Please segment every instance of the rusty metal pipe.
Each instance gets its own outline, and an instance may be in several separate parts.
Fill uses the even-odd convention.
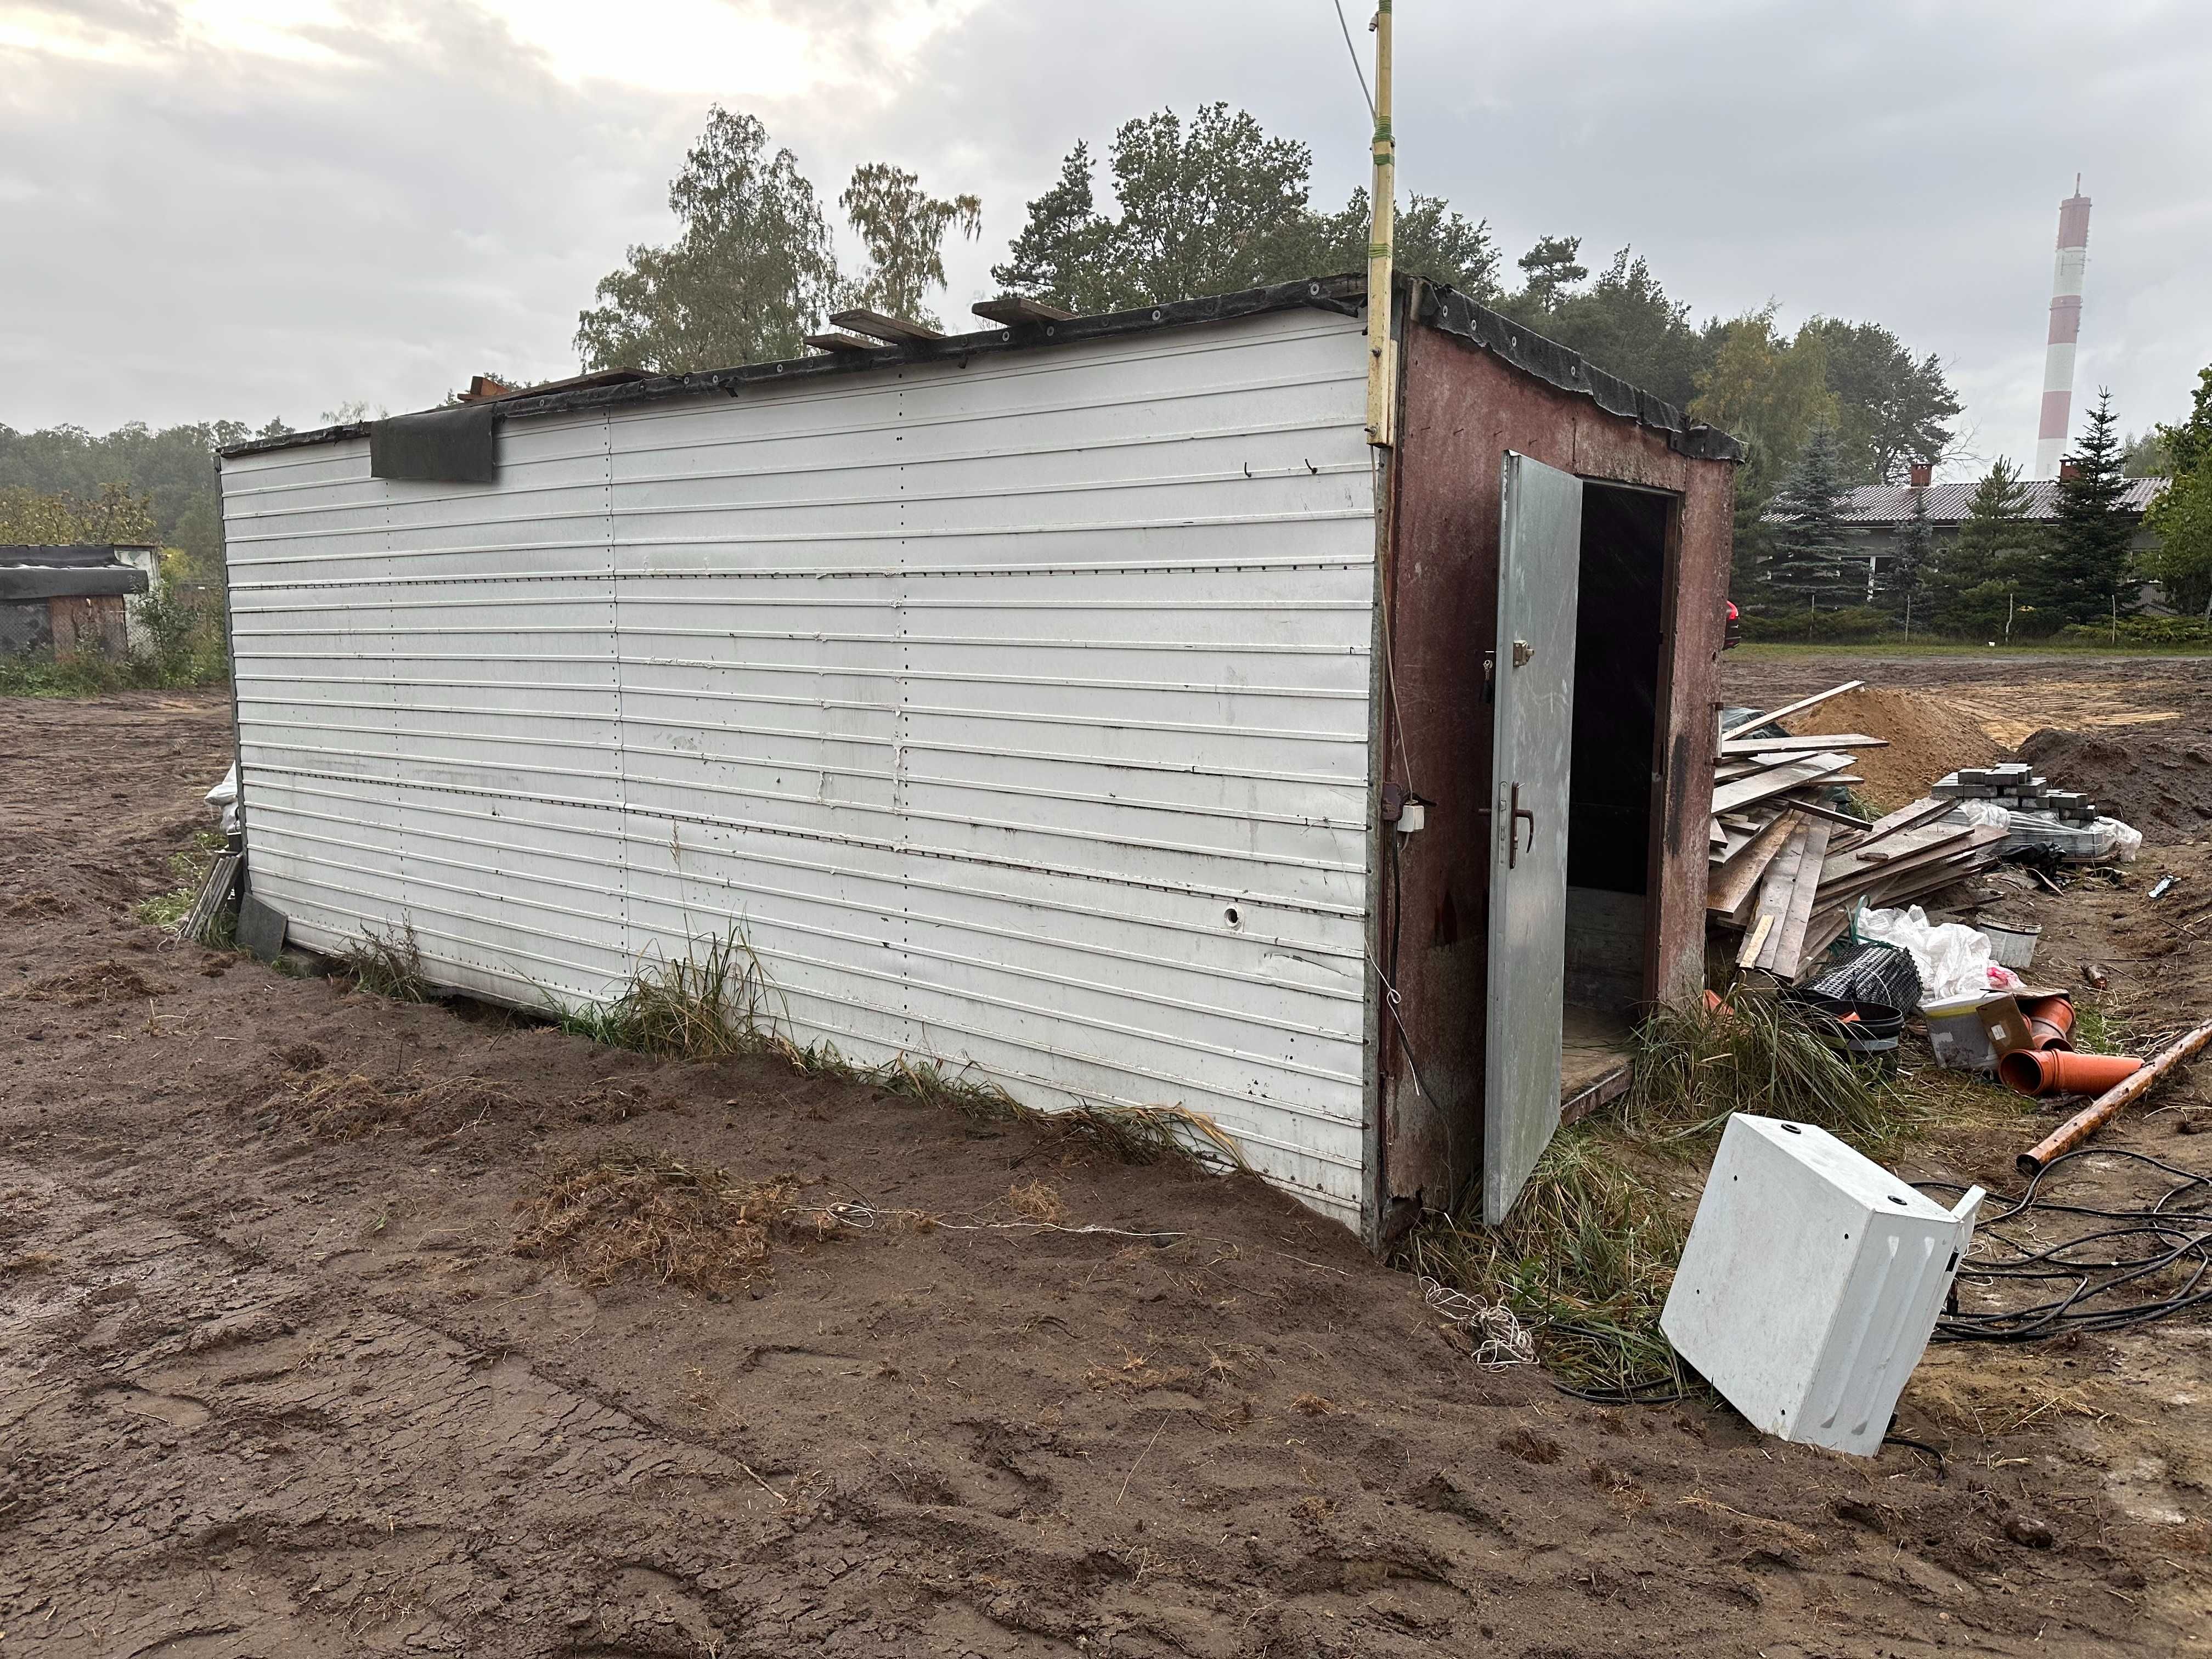
[[[2168,1071],[2191,1057],[2212,1041],[2212,1022],[2208,1022],[2182,1037],[2148,1061],[2142,1067],[2106,1091],[2014,1161],[2022,1174],[2032,1176],[2063,1153],[2074,1148],[2153,1086]]]

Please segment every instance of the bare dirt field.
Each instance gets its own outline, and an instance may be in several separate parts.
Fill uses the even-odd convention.
[[[147,694],[86,702],[0,702],[0,1655],[222,1656],[429,1651],[488,1655],[1674,1655],[2166,1654],[2212,1650],[2212,1322],[2197,1313],[2117,1335],[1935,1350],[1905,1397],[1897,1431],[1937,1449],[1856,1461],[1764,1440],[1717,1404],[1603,1408],[1565,1395],[1535,1369],[1482,1370],[1407,1278],[1370,1261],[1350,1237],[1253,1182],[1117,1162],[1065,1137],[760,1063],[661,1064],[475,1006],[407,1006],[174,941],[131,916],[207,815],[197,799],[228,763],[228,706],[221,696]],[[2176,830],[2113,882],[2000,896],[2045,921],[2046,962],[2110,964],[2109,1018],[2161,1032],[2212,1012],[2212,848]],[[1758,703],[1853,676],[1981,699],[1984,683],[1941,661],[1845,665],[1769,654],[1731,666],[1730,697]],[[2212,664],[2054,668],[2122,711],[2212,711]],[[2206,1169],[2205,1066],[2100,1142]],[[2051,1121],[2023,1104],[2015,1121],[1936,1138],[1911,1172],[2017,1188],[2009,1158]],[[653,1228],[704,1219],[744,1247],[704,1273]],[[580,1254],[568,1229],[593,1203],[622,1223]],[[2109,1158],[2097,1189],[2116,1201],[2135,1176]],[[644,1200],[623,1183],[677,1170]]]

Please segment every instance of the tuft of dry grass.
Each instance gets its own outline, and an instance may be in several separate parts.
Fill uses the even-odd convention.
[[[381,932],[368,927],[361,938],[338,952],[337,961],[362,990],[398,1001],[420,1003],[428,1000],[432,987],[424,973],[418,943],[410,923]]]
[[[196,832],[188,846],[171,854],[167,866],[174,884],[169,890],[140,902],[131,912],[143,923],[174,931],[193,908],[216,857],[225,850],[225,838],[214,831],[203,829]]]
[[[904,1054],[874,1066],[858,1065],[825,1041],[800,1046],[777,1030],[775,987],[742,932],[734,929],[720,938],[698,941],[683,961],[641,963],[619,996],[608,1005],[556,1010],[559,1027],[596,1042],[654,1054],[704,1062],[754,1055],[779,1058],[804,1077],[833,1079],[892,1095],[950,1107],[979,1123],[1027,1125],[1084,1152],[1138,1165],[1181,1162],[1212,1169],[1249,1169],[1234,1141],[1207,1115],[1180,1106],[1084,1104],[1065,1111],[1044,1111],[1017,1101],[994,1080]]]
[[[1626,1127],[1647,1137],[1695,1139],[1717,1134],[1729,1115],[1741,1111],[1817,1125],[1870,1154],[1917,1133],[1926,1115],[1909,1092],[1845,1057],[1804,1015],[1773,997],[1740,993],[1715,1009],[1699,1001],[1660,1006],[1637,1031],[1632,1085],[1620,1115]]]
[[[1018,1216],[1026,1220],[1048,1224],[1060,1223],[1066,1216],[1065,1206],[1057,1190],[1040,1179],[1010,1187],[1007,1200]]]
[[[79,1008],[112,1001],[144,1000],[174,990],[173,986],[151,980],[132,966],[112,957],[79,968],[68,969],[30,980],[15,994],[27,1000],[56,1002]]]
[[[741,1182],[720,1167],[696,1168],[659,1151],[621,1145],[559,1164],[539,1191],[518,1201],[516,1207],[526,1218],[513,1243],[515,1255],[559,1261],[589,1286],[630,1275],[647,1277],[712,1297],[728,1295],[768,1273],[770,1240],[796,1233],[802,1226],[794,1179]]]
[[[320,1137],[351,1140],[388,1131],[441,1133],[456,1130],[489,1115],[526,1112],[528,1103],[511,1088],[481,1079],[465,1077],[438,1079],[426,1084],[388,1085],[362,1074],[318,1070],[289,1079],[287,1088],[269,1104],[304,1132]]]

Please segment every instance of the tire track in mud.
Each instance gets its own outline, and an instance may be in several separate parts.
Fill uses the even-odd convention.
[[[73,1264],[66,1280],[36,1264],[11,1274],[9,1316],[0,1328],[0,1434],[37,1474],[17,1480],[3,1518],[8,1557],[40,1563],[44,1595],[12,1572],[0,1588],[0,1628],[100,1654],[486,1650],[474,1627],[499,1619],[513,1582],[571,1584],[559,1626],[604,1651],[726,1651],[746,1612],[735,1584],[701,1584],[708,1558],[739,1562],[792,1532],[778,1503],[735,1461],[550,1379],[518,1358],[486,1356],[431,1327],[130,1208],[87,1195],[15,1160],[0,1160],[0,1188],[34,1223],[11,1243],[16,1257]],[[659,1525],[607,1538],[598,1523],[611,1495],[653,1504]]]

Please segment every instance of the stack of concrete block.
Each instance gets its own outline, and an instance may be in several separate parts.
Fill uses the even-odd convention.
[[[1929,794],[1938,799],[1988,799],[2012,812],[2051,816],[2063,823],[2088,825],[2098,817],[2096,804],[2080,792],[2053,789],[2045,777],[2036,775],[2027,763],[2008,763],[1989,767],[1960,769],[1933,785]]]

